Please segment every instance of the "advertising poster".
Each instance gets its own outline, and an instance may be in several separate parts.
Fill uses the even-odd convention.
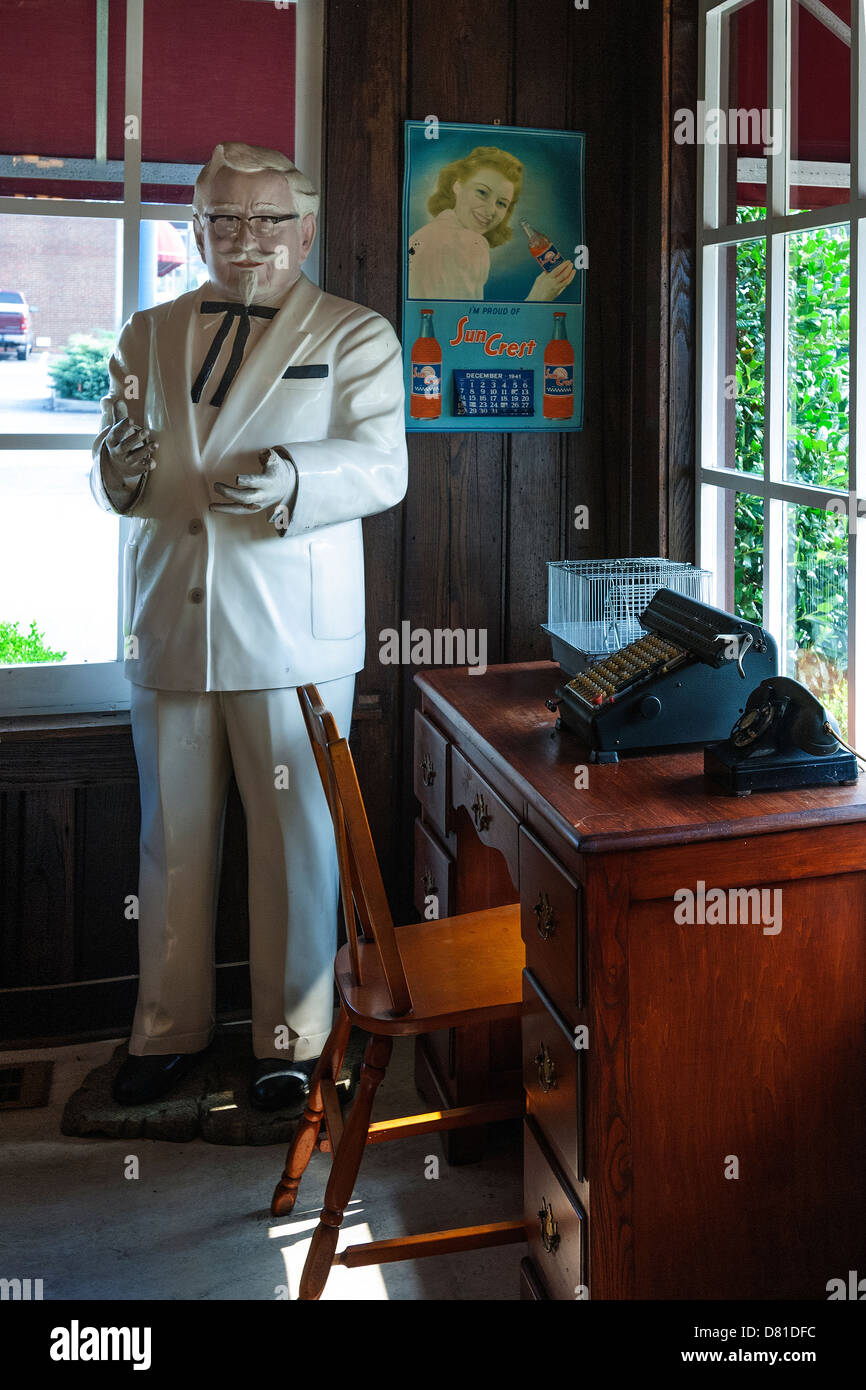
[[[407,122],[403,222],[403,340],[407,431],[580,430],[583,423],[584,342],[587,265],[584,194],[585,135],[579,133],[496,126],[440,123],[435,117]]]

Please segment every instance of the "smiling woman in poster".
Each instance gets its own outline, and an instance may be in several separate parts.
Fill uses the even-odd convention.
[[[524,165],[501,148],[480,146],[472,150],[468,156],[444,166],[439,172],[436,188],[426,205],[434,219],[411,236],[409,246],[409,298],[429,299],[482,300],[490,269],[490,250],[512,239],[511,216],[521,192]],[[575,277],[574,263],[565,260],[551,272],[542,271],[531,285],[525,301],[544,302],[555,300]]]

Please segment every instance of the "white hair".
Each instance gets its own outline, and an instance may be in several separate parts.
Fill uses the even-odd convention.
[[[194,211],[200,216],[207,200],[206,196],[209,185],[220,168],[227,167],[240,172],[251,173],[274,171],[283,175],[292,194],[296,210],[302,217],[308,213],[317,214],[319,207],[319,195],[308,178],[294,164],[287,156],[277,151],[238,142],[228,142],[215,147],[210,159],[201,170],[195,182],[193,201]]]

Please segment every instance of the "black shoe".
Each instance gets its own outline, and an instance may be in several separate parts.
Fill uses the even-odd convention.
[[[303,1103],[309,1092],[310,1082],[318,1059],[288,1062],[272,1059],[257,1059],[254,1063],[249,1092],[250,1104],[257,1109],[271,1111],[294,1108]]]
[[[139,1105],[158,1099],[172,1090],[186,1076],[203,1052],[191,1054],[162,1054],[127,1057],[116,1076],[112,1088],[113,1099],[120,1105]]]

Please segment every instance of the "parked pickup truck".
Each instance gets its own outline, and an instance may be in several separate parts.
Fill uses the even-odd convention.
[[[16,351],[19,360],[25,360],[30,354],[33,344],[33,334],[29,307],[22,294],[16,291],[0,290],[0,350]]]

